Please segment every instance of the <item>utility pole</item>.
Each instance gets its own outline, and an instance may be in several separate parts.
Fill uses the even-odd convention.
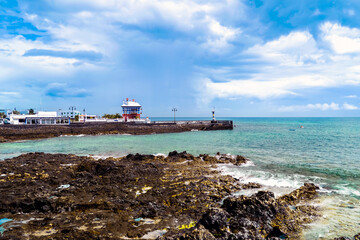
[[[178,112],[177,108],[174,107],[175,108],[172,108],[173,113],[174,111],[174,124],[176,121],[175,114],[177,110]]]

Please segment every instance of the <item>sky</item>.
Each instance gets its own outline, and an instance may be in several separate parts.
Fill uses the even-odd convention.
[[[114,0],[0,0],[0,108],[8,108],[46,110],[68,109],[71,105],[90,114],[97,114],[121,112],[121,104],[125,98],[136,99],[143,107],[143,117],[172,117],[172,108],[177,107],[177,116],[196,117],[210,117],[213,107],[218,117],[322,117],[329,116],[360,117],[360,2],[356,0],[301,0],[297,1],[285,0]]]

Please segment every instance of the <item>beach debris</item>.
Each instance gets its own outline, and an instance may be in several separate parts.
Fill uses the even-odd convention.
[[[168,231],[166,230],[157,230],[147,233],[140,238],[142,239],[156,239],[161,236],[165,234]]]
[[[0,219],[0,236],[2,236],[6,229],[2,226],[1,225],[7,222],[9,222],[13,220],[8,218],[7,218],[4,218]]]
[[[65,189],[70,187],[70,184],[63,184],[65,185],[61,185],[57,188],[60,189]]]

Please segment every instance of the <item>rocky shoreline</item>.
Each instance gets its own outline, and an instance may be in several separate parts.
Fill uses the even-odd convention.
[[[190,131],[194,130],[198,131],[219,130],[233,130],[233,121],[217,121],[215,124],[210,121],[182,121],[176,123],[170,122],[148,123],[124,123],[120,122],[106,123],[78,123],[67,125],[0,125],[0,142],[9,142],[23,140],[29,140],[45,138],[58,137],[64,135],[78,135],[82,134],[87,135],[110,134],[125,134],[138,135],[164,133],[172,133]]]
[[[0,208],[1,216],[6,222],[0,225],[1,238],[6,239],[156,239],[162,240],[184,239],[299,239],[305,225],[315,220],[321,214],[318,208],[310,204],[318,195],[315,184],[308,183],[289,194],[276,198],[272,192],[258,191],[255,195],[234,197],[233,193],[250,188],[260,188],[257,183],[243,184],[233,177],[221,175],[215,168],[217,163],[225,163],[239,165],[246,163],[247,159],[241,156],[218,155],[214,156],[204,155],[194,156],[185,152],[180,153],[170,152],[167,157],[149,155],[131,154],[121,158],[111,158],[96,160],[90,157],[62,154],[29,153],[10,159],[0,161]]]

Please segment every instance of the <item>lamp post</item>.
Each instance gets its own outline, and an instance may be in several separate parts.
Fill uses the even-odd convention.
[[[176,111],[178,111],[177,108],[173,107],[175,108],[172,108],[172,110],[174,113],[174,124],[176,122],[175,115]]]

